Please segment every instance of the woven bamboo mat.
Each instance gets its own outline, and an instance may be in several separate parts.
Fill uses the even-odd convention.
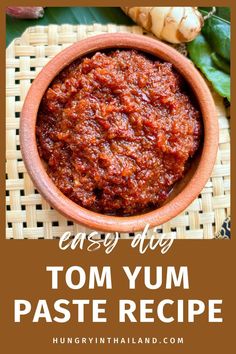
[[[6,68],[6,204],[7,208],[6,215],[6,238],[21,239],[25,238],[34,239],[51,239],[60,237],[66,231],[70,231],[74,234],[80,232],[88,232],[92,231],[70,221],[51,208],[36,190],[26,170],[22,159],[19,142],[19,122],[21,109],[28,90],[33,80],[45,64],[60,51],[74,42],[90,36],[102,33],[129,32],[140,34],[145,34],[141,28],[136,26],[122,26],[93,24],[95,25],[61,25],[40,26],[28,28],[21,37],[14,40],[7,49]],[[230,147],[229,122],[227,118],[223,101],[218,95],[214,94],[214,98],[216,103],[220,128],[220,143],[216,163],[211,177],[197,199],[181,214],[158,228],[159,234],[171,235],[180,239],[204,239],[213,238],[220,228],[225,218],[230,215]],[[121,238],[129,238],[134,234],[121,234]],[[153,234],[150,229],[149,235]]]

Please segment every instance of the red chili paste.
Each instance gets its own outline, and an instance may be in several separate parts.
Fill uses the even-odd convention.
[[[42,100],[38,114],[36,133],[39,153],[41,157],[47,164],[47,172],[57,187],[69,198],[81,206],[97,212],[116,215],[134,215],[159,207],[166,199],[175,182],[183,177],[189,161],[200,145],[202,126],[200,112],[193,100],[183,79],[174,69],[170,63],[150,59],[145,55],[133,50],[117,50],[109,53],[96,53],[91,58],[86,57],[71,64],[56,77],[47,90]]]

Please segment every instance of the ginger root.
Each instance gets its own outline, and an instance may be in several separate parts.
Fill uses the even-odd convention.
[[[134,20],[137,24],[141,26],[146,30],[153,33],[158,39],[167,41],[171,43],[179,43],[192,41],[200,32],[204,22],[203,18],[201,14],[196,7],[122,7],[122,10]]]

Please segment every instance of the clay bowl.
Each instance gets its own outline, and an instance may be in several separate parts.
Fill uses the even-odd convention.
[[[198,196],[210,176],[216,157],[219,133],[215,107],[211,94],[204,80],[191,62],[169,46],[159,41],[142,36],[130,34],[106,34],[92,37],[78,42],[64,50],[51,60],[42,70],[33,82],[25,100],[21,116],[20,133],[21,148],[24,161],[29,174],[38,190],[51,205],[66,217],[95,230],[127,232],[140,231],[148,224],[152,227],[166,222],[179,214]],[[202,114],[204,127],[204,137],[201,150],[184,178],[175,187],[168,200],[160,208],[144,214],[128,217],[121,217],[109,216],[93,212],[79,206],[63,195],[48,176],[38,153],[36,142],[35,129],[37,114],[40,102],[45,91],[56,75],[65,67],[79,57],[98,51],[116,48],[133,48],[150,54],[156,57],[172,63],[176,69],[184,77],[197,100]]]

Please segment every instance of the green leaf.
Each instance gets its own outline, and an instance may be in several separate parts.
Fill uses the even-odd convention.
[[[28,27],[38,25],[59,24],[86,24],[101,23],[103,24],[114,23],[118,25],[132,25],[133,21],[127,16],[124,13],[119,7],[46,7],[45,10],[45,14],[43,18],[35,20],[25,20],[13,18],[9,16],[6,16],[6,30],[7,34],[6,38],[8,46],[12,40],[20,36]]]
[[[225,59],[229,61],[230,59],[230,25],[220,19],[212,17],[209,18],[209,19],[205,21],[204,27],[202,28],[202,32],[208,42],[216,53],[217,53]]]
[[[218,16],[218,17],[226,20],[230,22],[230,8],[228,7],[217,7],[216,10],[216,16]]]
[[[230,102],[230,76],[224,72],[218,69],[214,64],[211,56],[212,54],[212,50],[210,46],[202,34],[201,34],[188,44],[188,52],[191,59],[195,64],[203,73],[206,77],[212,84],[213,88],[223,97],[226,97]]]
[[[230,23],[230,8],[228,7],[216,7],[216,11],[213,16],[214,17],[216,17],[226,21],[229,23]],[[208,13],[212,11],[213,7],[197,7],[204,16],[208,14]]]
[[[228,62],[221,57],[221,56],[214,52],[214,53],[211,54],[211,57],[215,66],[221,70],[229,74],[230,72],[230,67],[229,62]]]

